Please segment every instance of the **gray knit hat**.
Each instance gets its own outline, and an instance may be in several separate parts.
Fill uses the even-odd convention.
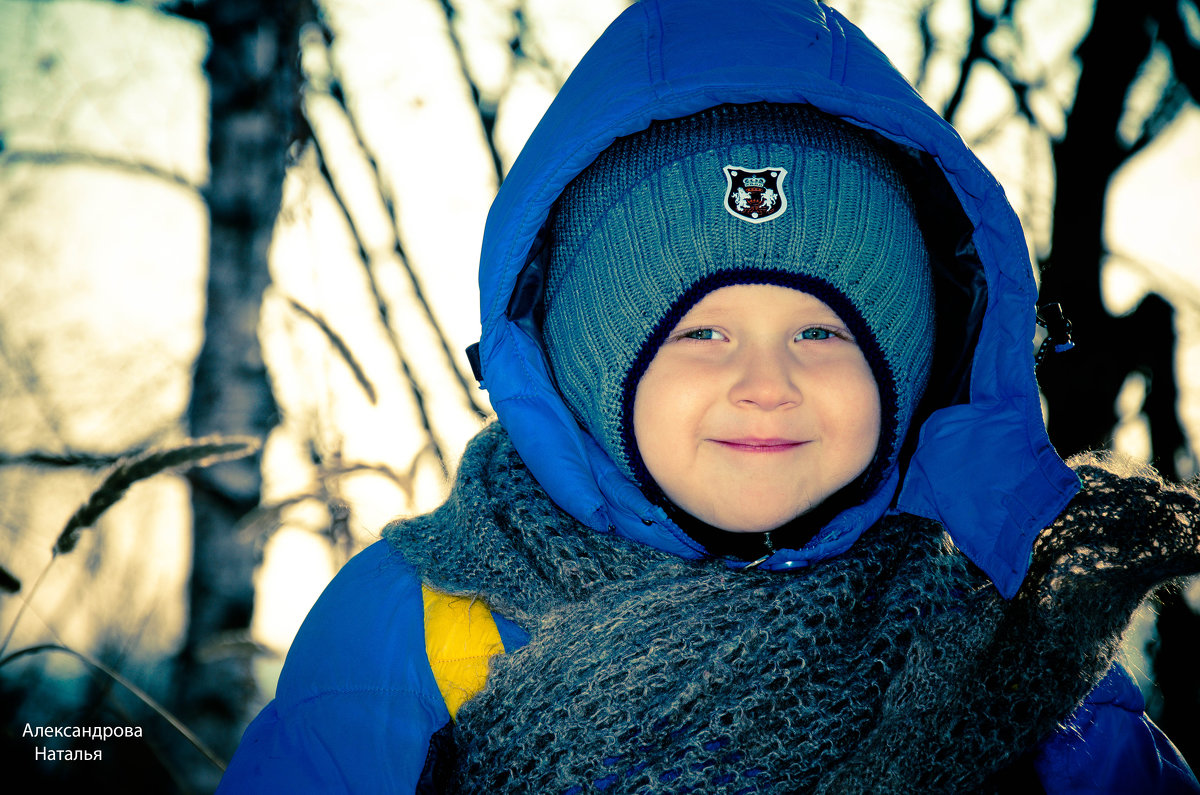
[[[733,284],[762,283],[791,287],[812,294],[833,308],[853,333],[874,373],[883,409],[880,446],[871,470],[876,477],[894,462],[928,377],[933,351],[933,299],[929,257],[914,215],[913,201],[893,163],[868,133],[806,106],[761,103],[719,106],[686,118],[656,123],[645,131],[617,140],[571,183],[557,201],[551,222],[545,289],[544,342],[559,389],[578,420],[625,473],[641,486],[652,485],[633,437],[632,407],[637,385],[661,343],[688,310],[711,291]]]

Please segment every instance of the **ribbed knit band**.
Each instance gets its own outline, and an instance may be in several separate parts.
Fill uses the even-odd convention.
[[[662,341],[690,307],[716,288],[742,283],[779,284],[813,294],[835,310],[855,336],[874,373],[883,406],[881,441],[874,468],[878,474],[893,463],[928,378],[933,346],[933,300],[928,256],[907,190],[891,161],[865,132],[804,105],[722,105],[687,118],[656,123],[647,130],[618,140],[569,185],[557,202],[551,223],[543,331],[546,348],[560,391],[577,418],[625,473],[641,486],[652,485],[632,436],[632,404],[637,384]],[[778,188],[773,202],[754,202],[738,217],[736,183],[726,168],[739,172],[766,169],[767,188]]]

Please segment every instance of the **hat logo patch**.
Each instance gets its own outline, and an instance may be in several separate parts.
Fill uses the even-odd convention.
[[[761,223],[783,214],[787,207],[787,199],[782,189],[782,182],[788,171],[781,168],[748,169],[738,166],[728,165],[723,168],[727,183],[727,190],[724,202],[726,210],[736,218],[752,223]]]

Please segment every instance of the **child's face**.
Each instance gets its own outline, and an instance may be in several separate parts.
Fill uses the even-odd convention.
[[[809,294],[776,285],[746,285],[727,286],[709,293],[685,315],[655,355],[636,391],[633,412],[634,435],[646,467],[668,498],[690,514],[725,531],[758,532],[771,530],[810,510],[861,474],[874,457],[880,434],[880,396],[869,365],[840,318],[826,304]]]

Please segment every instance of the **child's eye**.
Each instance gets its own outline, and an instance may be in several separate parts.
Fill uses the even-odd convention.
[[[837,336],[836,332],[831,329],[820,327],[811,327],[803,330],[797,335],[796,339],[801,340],[813,340],[818,341],[831,339]]]
[[[679,335],[682,338],[700,340],[722,340],[726,338],[717,330],[710,328],[699,328],[686,331]]]

